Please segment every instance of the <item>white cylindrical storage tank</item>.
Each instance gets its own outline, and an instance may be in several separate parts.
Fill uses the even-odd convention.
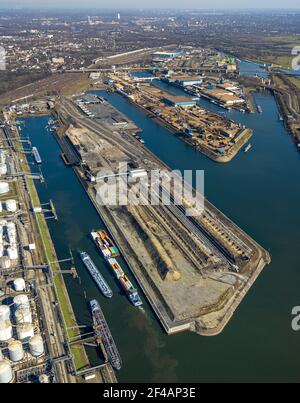
[[[7,248],[7,250],[8,256],[10,260],[14,260],[18,258],[18,252],[16,247],[15,246],[11,246]]]
[[[41,336],[42,335],[36,335],[32,337],[31,338],[29,341],[29,347],[31,355],[35,356],[33,357],[38,357],[44,354],[44,347],[43,340]]]
[[[28,323],[24,323],[17,326],[17,330],[18,338],[21,342],[28,341],[33,335],[34,337],[34,329],[32,324]]]
[[[3,150],[0,150],[0,164],[4,164],[6,160],[6,156]]]
[[[5,305],[1,305],[0,308],[0,322],[4,322],[5,321],[10,320],[10,310],[9,306]]]
[[[7,254],[10,260],[16,260],[18,257],[18,251],[16,246],[14,245],[7,247]]]
[[[19,307],[16,311],[15,313],[16,323],[19,324],[28,323],[32,323],[32,317],[30,309],[28,308]]]
[[[5,163],[0,163],[0,176],[8,174],[7,173],[7,167]]]
[[[10,363],[6,360],[2,360],[4,361],[0,361],[0,383],[9,383],[13,381],[13,374],[12,369]]]
[[[18,278],[13,281],[13,284],[15,291],[19,292],[24,291],[26,286],[25,284],[25,280],[22,278]]]
[[[50,383],[49,378],[50,377],[45,374],[43,374],[39,376],[39,383]]]
[[[6,182],[0,181],[0,195],[5,194],[9,192],[9,184]]]
[[[4,256],[0,258],[0,268],[3,269],[9,269],[11,267],[11,263],[9,258],[6,256]]]
[[[29,308],[30,306],[28,296],[25,294],[21,294],[16,296],[13,298],[13,301],[15,309],[17,309],[22,306],[22,307],[26,307]]]
[[[5,320],[7,321],[0,322],[0,341],[7,341],[12,338],[12,326],[10,321],[9,320]]]
[[[8,348],[9,356],[11,361],[16,362],[21,361],[24,357],[24,352],[22,344],[19,340],[13,340],[8,344]]]
[[[17,204],[16,200],[10,199],[5,202],[6,210],[10,212],[16,212],[17,210]]]

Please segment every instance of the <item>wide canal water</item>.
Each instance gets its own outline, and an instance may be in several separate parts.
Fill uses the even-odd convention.
[[[59,155],[60,149],[53,135],[45,129],[48,119],[44,117],[28,118],[21,132],[31,137],[33,145],[37,146],[43,160],[42,169],[47,185],[37,185],[42,202],[53,199],[59,218],[57,222],[49,221],[50,229],[59,259],[68,256],[70,248],[76,256],[77,250],[85,250],[90,254],[113,289],[114,296],[111,301],[102,297],[80,261],[76,258],[81,283],[66,276],[66,281],[79,324],[90,324],[87,301],[96,297],[101,304],[123,359],[123,368],[117,375],[120,382],[167,382],[172,381],[187,382],[300,381],[300,361],[298,357],[300,334],[291,329],[291,311],[293,306],[300,305],[299,237],[300,219],[299,211],[300,197],[300,155],[283,125],[278,119],[277,105],[272,95],[268,93],[255,94],[255,101],[264,109],[262,114],[247,115],[234,111],[227,112],[229,117],[253,128],[252,148],[247,154],[240,152],[231,163],[223,165],[214,163],[149,118],[118,94],[104,95],[111,103],[135,122],[143,131],[142,136],[147,147],[174,169],[200,169],[205,171],[205,191],[207,198],[232,219],[272,254],[272,262],[264,271],[241,304],[222,334],[215,337],[203,337],[190,333],[166,336],[145,300],[143,310],[132,307],[122,293],[104,262],[95,249],[88,235],[91,230],[103,226],[91,203],[72,169],[65,167]],[[202,105],[216,112],[225,111],[201,99]],[[96,352],[91,349],[89,353],[93,363],[99,362]],[[177,94],[179,89],[168,87]]]

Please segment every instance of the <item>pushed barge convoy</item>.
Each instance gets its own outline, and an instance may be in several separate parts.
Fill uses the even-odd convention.
[[[142,301],[137,291],[127,276],[124,272],[120,265],[114,257],[119,256],[120,252],[114,243],[105,231],[99,230],[101,231],[92,231],[91,236],[100,251],[109,264],[115,276],[119,282],[126,294],[129,300],[134,306],[138,306],[142,305]]]
[[[119,282],[121,286],[125,292],[127,297],[131,303],[135,306],[139,306],[143,304],[143,303],[136,289],[131,282],[124,272],[122,268],[116,260],[115,257],[120,256],[120,252],[114,243],[105,231],[92,231],[91,236],[95,243],[97,247],[107,261],[115,276]]]
[[[122,365],[122,361],[119,353],[108,326],[101,308],[97,300],[91,300],[90,304],[93,320],[93,325],[96,336],[101,338],[102,342],[107,353],[108,359],[111,364],[116,370],[120,370]]]
[[[138,293],[138,292],[122,269],[118,262],[113,258],[109,258],[108,262],[115,276],[119,282],[126,294],[129,300],[134,306],[138,306],[142,305],[142,301]]]
[[[80,252],[80,256],[84,264],[93,278],[97,285],[100,290],[105,297],[110,298],[114,295],[112,291],[98,270],[96,266],[90,257],[86,252]]]

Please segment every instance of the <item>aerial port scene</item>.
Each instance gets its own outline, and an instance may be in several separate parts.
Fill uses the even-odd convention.
[[[112,384],[111,397],[123,397],[117,384],[182,384],[258,382],[299,382],[300,362],[295,353],[299,347],[300,315],[299,229],[300,119],[299,11],[291,6],[280,10],[239,7],[233,11],[234,1],[223,9],[208,10],[213,4],[200,8],[196,1],[187,1],[184,11],[179,4],[153,4],[150,8],[143,0],[120,6],[118,0],[100,6],[90,0],[83,7],[65,0],[42,10],[35,0],[25,9],[0,4],[0,383],[47,383]]]

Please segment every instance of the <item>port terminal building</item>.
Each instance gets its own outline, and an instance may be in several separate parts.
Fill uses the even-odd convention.
[[[199,76],[187,76],[177,75],[179,76],[174,76],[168,77],[168,80],[167,80],[170,84],[174,84],[185,87],[188,86],[190,86],[202,84],[203,80],[203,78]]]
[[[163,102],[167,105],[175,107],[191,107],[197,104],[197,100],[189,97],[179,96],[170,96],[172,95],[165,97],[162,98],[162,102]]]

